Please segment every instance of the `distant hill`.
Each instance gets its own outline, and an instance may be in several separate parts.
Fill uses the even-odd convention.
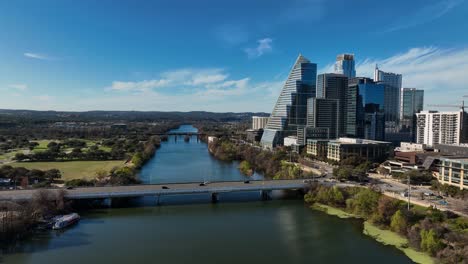
[[[123,122],[127,121],[136,122],[174,121],[184,122],[203,121],[221,121],[225,122],[234,121],[243,121],[249,119],[254,115],[261,116],[267,116],[270,114],[264,113],[255,113],[251,112],[237,113],[230,112],[222,113],[199,111],[184,112],[138,111],[97,111],[75,112],[53,111],[16,110],[10,110],[0,109],[0,123],[21,122],[81,122],[98,122],[102,121],[113,122]]]

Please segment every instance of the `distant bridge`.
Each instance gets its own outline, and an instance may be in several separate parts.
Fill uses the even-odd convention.
[[[302,191],[306,189],[308,184],[304,183],[303,180],[266,180],[264,181],[253,181],[247,182],[240,181],[220,182],[213,182],[201,187],[200,183],[179,183],[142,185],[120,186],[89,187],[66,190],[65,198],[70,200],[91,199],[124,198],[151,196],[159,197],[169,195],[200,194],[211,194],[211,198],[213,202],[217,202],[219,193],[243,192],[250,191],[260,191],[263,199],[269,199],[270,191],[279,190],[297,190]],[[21,201],[31,200],[37,189],[29,190],[14,190],[0,191],[0,200]],[[57,191],[61,189],[45,189],[52,191]]]

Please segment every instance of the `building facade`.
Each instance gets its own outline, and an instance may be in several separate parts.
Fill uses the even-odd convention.
[[[349,80],[346,96],[346,135],[352,137],[363,138],[373,140],[384,140],[385,134],[384,94],[385,85],[380,83],[375,83],[372,79],[359,77],[360,78],[354,78]]]
[[[337,56],[336,61],[334,68],[335,73],[344,75],[348,78],[352,78],[356,77],[354,54],[341,54]]]
[[[376,65],[374,73],[374,78],[375,82],[381,83],[385,85],[384,97],[384,107],[386,123],[386,126],[391,128],[397,126],[399,122],[400,105],[402,82],[402,75],[383,71],[379,69],[377,65]]]
[[[307,153],[319,157],[325,157],[329,160],[337,161],[338,162],[351,156],[358,156],[370,161],[378,161],[385,160],[389,156],[391,149],[391,143],[387,142],[350,138],[338,138],[340,139],[330,141],[307,139]]]
[[[438,181],[443,184],[446,184],[458,187],[461,189],[468,189],[468,158],[457,159],[451,158],[441,158],[440,161],[439,173],[438,177]]]
[[[456,144],[465,143],[464,135],[467,133],[467,115],[462,108],[460,111],[449,112],[427,111],[422,111],[416,114],[416,142],[420,144],[425,144],[433,147],[436,144]]]
[[[299,55],[284,85],[264,130],[261,141],[261,145],[265,148],[271,149],[278,145],[283,144],[284,137],[293,135],[297,135],[298,129],[306,125],[307,113],[307,100],[312,97],[315,97],[316,91],[317,65],[311,62],[301,55]]]
[[[413,88],[403,88],[401,98],[400,121],[400,133],[407,133],[409,141],[415,141],[416,133],[416,114],[423,110],[424,100],[424,90],[420,90]]]
[[[338,126],[337,128],[338,132],[338,136],[342,136],[346,134],[345,127],[346,121],[345,117],[346,109],[346,91],[348,87],[348,79],[345,75],[339,74],[329,73],[324,74],[317,75],[317,98],[326,99],[334,99],[338,101]],[[322,115],[319,112],[315,115]]]
[[[340,105],[339,100],[335,99],[317,98],[309,98],[308,101],[307,124],[307,127],[316,128],[322,128],[328,130],[328,136],[322,139],[338,138],[340,136],[339,131],[339,126],[341,122],[341,119],[339,111],[340,109]]]
[[[269,117],[253,116],[252,117],[252,128],[253,130],[257,130],[264,129],[268,122]]]

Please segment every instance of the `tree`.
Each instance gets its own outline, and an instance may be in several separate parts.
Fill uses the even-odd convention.
[[[397,212],[401,205],[401,203],[399,200],[388,197],[389,196],[382,195],[379,200],[378,203],[376,215],[373,217],[373,221],[376,223],[385,225],[386,226],[390,225],[391,219],[393,215]]]
[[[401,211],[402,210],[397,210],[393,216],[392,215],[391,220],[390,227],[392,231],[402,234],[406,234],[407,224],[408,226],[407,221],[404,215]]]
[[[47,171],[46,171],[44,176],[48,179],[50,183],[53,183],[56,179],[60,179],[61,177],[61,172],[57,169],[52,169]]]
[[[421,230],[421,246],[420,246],[422,250],[433,255],[438,251],[442,249],[443,248],[443,244],[440,239],[440,238],[437,237],[436,232],[432,229],[428,230]]]

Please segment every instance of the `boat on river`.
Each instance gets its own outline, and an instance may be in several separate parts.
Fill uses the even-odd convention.
[[[52,229],[56,230],[65,228],[76,223],[80,220],[80,216],[76,213],[71,213],[73,214],[68,214],[61,217],[57,219],[52,227]]]

